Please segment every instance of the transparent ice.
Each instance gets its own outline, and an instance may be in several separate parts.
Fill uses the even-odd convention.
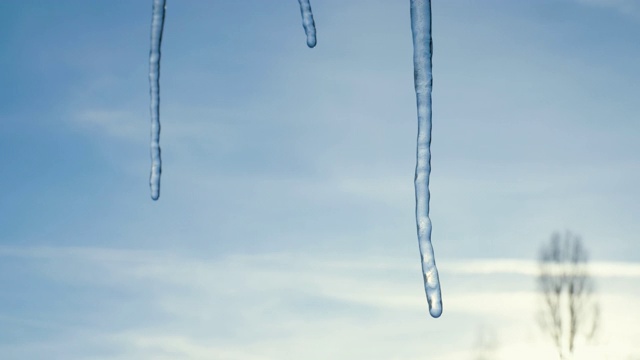
[[[439,317],[442,313],[442,304],[440,284],[431,239],[432,224],[429,215],[429,204],[430,198],[429,183],[431,155],[430,150],[432,121],[432,48],[431,25],[431,0],[410,0],[410,7],[414,54],[414,80],[417,104],[418,124],[417,149],[417,159],[415,175],[416,215],[417,230],[425,289],[430,313],[434,317]]]
[[[151,163],[150,183],[151,197],[154,201],[159,198],[160,188],[161,164],[161,152],[159,143],[160,133],[160,127],[159,108],[160,104],[159,93],[160,62],[161,52],[161,45],[165,14],[166,0],[153,0],[151,35],[151,42],[149,64],[149,74],[151,103],[150,107],[151,115],[151,143],[150,145],[152,165]]]
[[[310,3],[310,0],[298,0],[300,5],[300,9],[302,17],[303,25],[307,39],[307,44],[310,49],[316,46],[316,32],[315,25]]]
[[[429,183],[431,155],[430,150],[432,121],[432,48],[431,25],[431,0],[410,0],[411,23],[414,52],[414,79],[417,105],[418,123],[417,150],[417,159],[415,177],[416,215],[417,231],[424,283],[430,314],[436,318],[443,313],[440,284],[431,239],[432,224],[429,215],[429,204],[430,198]],[[151,196],[153,200],[159,199],[161,163],[159,140],[160,132],[159,109],[159,78],[162,36],[165,14],[166,0],[153,0],[153,11],[151,35],[150,66],[151,124],[151,155],[152,163],[150,179]],[[316,29],[309,0],[299,0],[304,29],[307,37],[307,45],[312,49],[316,44]]]

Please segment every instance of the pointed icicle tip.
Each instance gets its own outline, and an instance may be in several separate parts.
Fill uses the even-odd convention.
[[[417,149],[415,176],[416,219],[418,240],[421,257],[425,291],[431,316],[437,318],[442,314],[442,305],[440,285],[431,238],[431,221],[429,217],[429,205],[430,199],[429,180],[431,169],[431,154],[430,150],[432,121],[432,45],[431,22],[431,0],[410,0],[410,9],[414,56],[414,80],[416,96],[418,124]]]

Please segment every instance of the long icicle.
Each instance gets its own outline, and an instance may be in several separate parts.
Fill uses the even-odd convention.
[[[154,200],[158,200],[160,193],[161,159],[161,151],[159,143],[160,135],[160,119],[159,108],[160,104],[159,93],[160,62],[161,54],[161,45],[165,14],[166,0],[153,0],[153,10],[151,30],[151,43],[149,63],[150,65],[149,74],[151,105],[150,103],[151,119],[151,143],[150,145],[152,165],[151,163],[150,183],[151,197]]]
[[[300,5],[300,9],[302,17],[304,30],[307,37],[307,44],[310,49],[316,46],[316,33],[315,24],[310,4],[310,0],[298,0]]]
[[[432,89],[432,48],[431,25],[431,0],[410,0],[411,23],[413,39],[414,55],[414,80],[417,104],[418,124],[417,149],[417,159],[415,175],[416,214],[417,230],[424,283],[430,314],[437,319],[442,313],[442,304],[440,284],[431,239],[432,224],[429,215],[429,203],[430,199],[429,184],[431,155],[430,150],[432,121],[432,101],[431,97]]]

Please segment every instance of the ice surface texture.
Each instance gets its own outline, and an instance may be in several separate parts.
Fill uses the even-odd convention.
[[[432,224],[429,215],[429,203],[430,199],[429,184],[431,153],[430,155],[432,109],[431,105],[432,77],[431,0],[410,0],[411,23],[414,51],[414,76],[418,118],[417,159],[415,177],[416,217],[418,238],[424,283],[430,314],[434,317],[439,317],[442,313],[441,289],[431,239]],[[151,158],[152,162],[150,178],[151,198],[156,201],[159,197],[160,187],[161,161],[159,141],[160,131],[159,106],[159,88],[161,45],[165,14],[166,0],[153,0],[153,12],[151,32],[150,69],[149,73],[151,104]],[[312,49],[316,44],[316,29],[309,0],[299,0],[304,29],[307,37],[307,45]]]
[[[149,64],[150,95],[151,99],[150,109],[151,113],[151,142],[150,146],[152,163],[151,165],[150,182],[151,198],[156,201],[159,197],[160,189],[161,163],[161,152],[159,143],[160,133],[160,119],[159,108],[160,104],[159,93],[160,62],[161,52],[161,45],[165,14],[166,0],[153,0],[153,4],[151,34],[151,42]]]
[[[316,46],[316,32],[315,25],[310,3],[310,0],[298,0],[300,5],[300,9],[302,17],[303,25],[307,39],[307,44],[310,49]]]
[[[414,80],[417,104],[418,124],[417,149],[417,159],[415,175],[416,215],[417,230],[425,289],[430,313],[434,317],[439,317],[442,313],[442,304],[440,284],[431,239],[432,224],[429,215],[429,204],[430,198],[429,183],[431,155],[430,150],[432,121],[432,48],[431,25],[431,0],[410,0],[410,7],[414,54]]]

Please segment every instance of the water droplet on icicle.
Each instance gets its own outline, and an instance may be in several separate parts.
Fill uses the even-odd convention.
[[[418,125],[417,150],[417,160],[415,176],[416,214],[417,229],[424,283],[430,314],[437,319],[442,313],[442,304],[440,284],[431,239],[431,221],[429,217],[429,204],[430,198],[429,183],[431,155],[430,151],[432,110],[431,98],[432,86],[432,48],[431,25],[431,0],[410,0],[411,23],[414,49],[414,80],[417,103]]]
[[[310,3],[310,0],[298,0],[300,5],[300,9],[302,17],[303,25],[307,39],[307,44],[310,49],[316,46],[316,32],[315,25]]]
[[[151,165],[150,182],[151,198],[156,201],[159,197],[160,189],[161,163],[161,152],[159,143],[160,133],[160,127],[159,104],[160,106],[159,91],[161,45],[165,14],[166,0],[153,0],[150,55],[149,62],[150,66],[149,70],[150,92],[151,102],[150,106],[151,116],[151,142],[150,146],[152,163]]]

